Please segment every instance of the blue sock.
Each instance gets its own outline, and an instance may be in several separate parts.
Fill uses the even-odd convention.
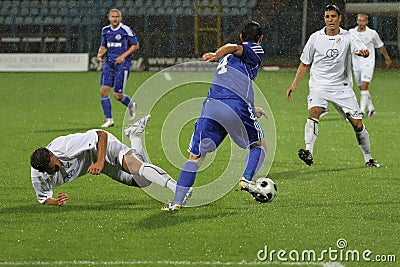
[[[124,95],[124,96],[121,101],[121,103],[130,108],[131,108],[133,104],[132,105],[131,100],[129,96],[125,94]]]
[[[103,110],[103,112],[106,118],[108,119],[112,118],[111,105],[111,101],[109,97],[110,96],[105,96],[107,97],[101,97],[101,103]]]
[[[252,180],[255,174],[260,168],[264,160],[266,153],[266,152],[263,146],[256,146],[251,148],[248,154],[246,159],[247,161],[246,167],[242,176],[246,179],[250,181]]]
[[[186,161],[180,173],[178,180],[175,194],[175,198],[172,204],[179,204],[181,205],[186,194],[190,187],[194,184],[198,168],[198,166],[196,162],[188,160],[189,161]]]

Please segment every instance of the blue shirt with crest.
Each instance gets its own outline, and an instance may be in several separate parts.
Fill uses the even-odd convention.
[[[106,55],[106,62],[110,64],[115,65],[115,61],[117,57],[118,57],[128,50],[132,46],[138,44],[138,41],[135,34],[129,26],[120,23],[120,25],[115,29],[110,25],[103,27],[102,31],[101,42],[101,46],[105,46],[107,50]],[[123,64],[126,66],[130,66],[131,62],[132,56],[125,57]]]

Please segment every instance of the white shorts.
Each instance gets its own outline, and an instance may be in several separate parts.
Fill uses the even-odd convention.
[[[366,82],[370,83],[372,79],[374,71],[374,66],[365,66],[365,68],[361,69],[353,69],[354,77],[355,80],[358,87],[362,86],[362,82]]]
[[[309,94],[307,98],[308,102],[308,109],[318,106],[328,110],[328,102],[332,103],[337,111],[345,118],[349,115],[355,119],[362,119],[363,116],[357,102],[356,96],[353,90],[346,87],[341,88],[343,89],[334,90],[310,89]]]
[[[145,178],[138,175],[134,175],[127,173],[122,170],[123,160],[124,156],[130,152],[136,157],[139,158],[134,149],[127,146],[118,140],[115,136],[108,132],[108,140],[106,156],[106,163],[104,168],[102,172],[110,177],[115,180],[128,185],[142,187],[146,187],[152,183]]]

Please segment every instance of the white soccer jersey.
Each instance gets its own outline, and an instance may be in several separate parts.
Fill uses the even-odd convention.
[[[370,55],[370,56],[366,58],[355,56],[354,54],[352,59],[353,61],[353,69],[362,69],[367,68],[372,70],[373,71],[375,63],[375,48],[379,48],[383,46],[384,44],[376,31],[366,26],[366,30],[362,32],[358,32],[358,26],[354,28],[349,30],[352,34],[356,35],[367,47],[369,49]]]
[[[61,170],[51,175],[45,172],[41,172],[31,167],[31,172],[32,184],[37,196],[38,202],[44,203],[47,198],[51,198],[53,194],[53,188],[72,181],[77,178],[86,174],[88,169],[97,159],[97,148],[98,136],[95,130],[90,130],[85,133],[77,133],[59,137],[53,140],[47,147],[59,160],[62,165]],[[130,150],[127,146],[120,142],[116,137],[108,132],[108,140],[105,165],[102,173],[107,175],[116,180],[126,184],[132,183],[132,175],[122,171],[121,165],[123,156]]]
[[[332,36],[325,35],[325,26],[323,29],[312,34],[304,47],[300,60],[307,65],[311,64],[310,73],[309,87],[315,89],[326,89],[328,90],[346,87],[352,88],[351,61],[351,53],[354,53],[362,49],[366,49],[366,47],[358,38],[341,28],[339,34]]]

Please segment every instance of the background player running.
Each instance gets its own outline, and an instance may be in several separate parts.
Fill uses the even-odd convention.
[[[98,51],[97,59],[105,63],[101,74],[100,85],[101,103],[104,114],[106,118],[101,127],[109,127],[114,125],[114,121],[112,117],[112,113],[111,100],[109,96],[110,87],[114,87],[114,97],[123,104],[129,108],[130,112],[130,119],[134,120],[136,104],[132,102],[129,96],[123,93],[130,73],[132,54],[139,49],[139,44],[134,33],[130,27],[121,23],[122,17],[121,12],[117,9],[112,9],[109,13],[108,17],[110,24],[102,29],[101,41],[101,45]]]
[[[352,34],[357,36],[367,47],[370,53],[369,57],[360,57],[354,54],[352,55],[353,71],[354,77],[358,87],[360,88],[360,108],[362,113],[365,114],[365,110],[368,106],[368,116],[370,117],[374,114],[375,110],[374,106],[372,102],[371,95],[369,90],[369,84],[371,81],[373,76],[375,64],[375,48],[378,48],[385,58],[386,67],[390,67],[392,62],[385,48],[384,44],[381,40],[378,34],[375,30],[371,29],[367,26],[368,22],[368,16],[361,13],[357,15],[357,27],[349,30]]]

